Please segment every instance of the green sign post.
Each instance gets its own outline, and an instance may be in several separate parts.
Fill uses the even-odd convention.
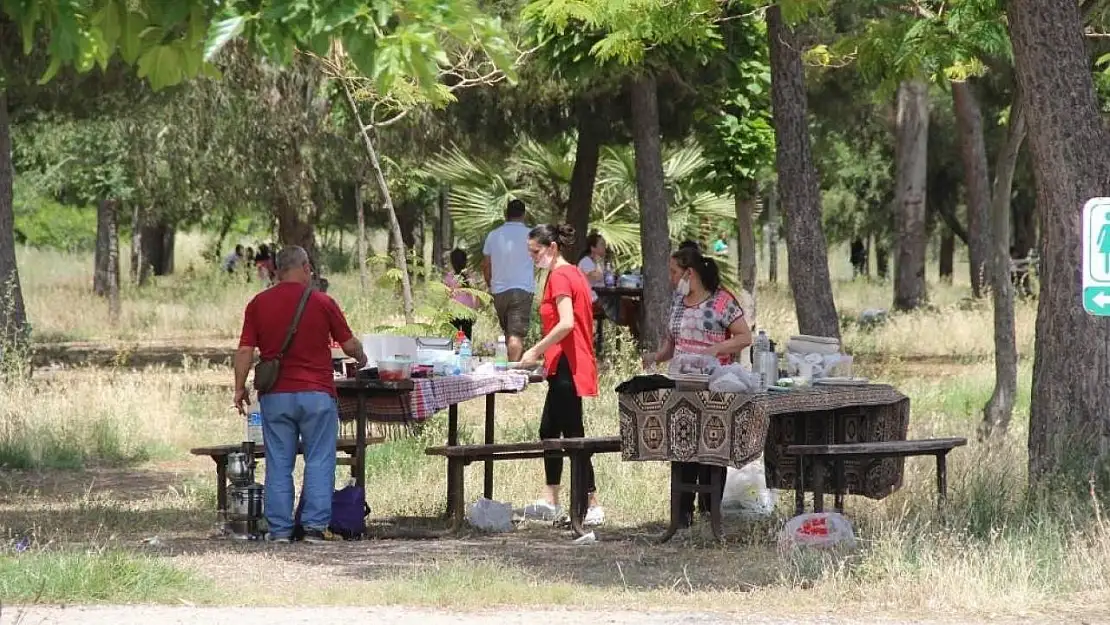
[[[1092,198],[1083,208],[1083,264],[1082,268],[1083,304],[1085,311],[1094,316],[1110,316],[1110,198]]]

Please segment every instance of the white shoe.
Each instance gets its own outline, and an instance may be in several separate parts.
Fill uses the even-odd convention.
[[[603,507],[599,505],[589,507],[582,524],[587,527],[595,527],[603,524],[605,517],[605,512]]]
[[[523,515],[526,520],[544,521],[553,522],[560,516],[562,510],[544,500],[539,500],[526,506],[523,510]]]

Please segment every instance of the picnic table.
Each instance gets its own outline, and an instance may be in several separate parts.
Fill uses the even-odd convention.
[[[357,430],[365,432],[368,423],[376,423],[413,425],[422,423],[434,415],[446,409],[448,413],[447,446],[458,446],[458,404],[480,397],[485,397],[484,441],[487,445],[495,442],[496,394],[521,392],[532,382],[542,381],[542,377],[511,371],[488,374],[475,374],[407,380],[403,382],[382,382],[375,380],[348,379],[336,381],[340,419],[354,420]],[[493,460],[484,462],[484,497],[493,499]],[[358,473],[365,481],[365,456],[357,455]],[[452,502],[452,482],[448,481],[448,502]],[[389,386],[402,384],[408,388]],[[452,514],[449,503],[448,514]]]
[[[592,288],[599,297],[612,296],[623,298],[643,299],[643,287],[596,286]],[[596,328],[595,351],[600,357],[604,343],[604,336],[603,331],[605,318],[600,316],[595,319]]]
[[[818,386],[798,388],[791,391],[745,394],[663,388],[618,394],[623,461],[666,461],[674,463],[692,463],[717,469],[713,480],[723,480],[726,466],[740,468],[763,454],[768,488],[782,489],[803,488],[795,495],[800,499],[806,489],[815,493],[814,484],[825,483],[824,476],[816,477],[816,470],[826,471],[826,466],[810,467],[805,476],[797,476],[797,460],[785,450],[792,445],[820,445],[901,441],[906,439],[909,415],[909,399],[888,385],[873,384],[860,386]],[[904,460],[901,456],[877,459],[847,458],[836,469],[845,479],[837,484],[844,492],[881,500],[902,486]],[[679,522],[674,508],[675,488],[686,488],[678,483],[677,464],[672,465],[672,516],[667,539]],[[719,510],[710,510],[715,533],[719,531]]]

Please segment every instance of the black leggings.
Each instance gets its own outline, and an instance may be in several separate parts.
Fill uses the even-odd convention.
[[[540,439],[569,438],[579,438],[584,436],[582,399],[578,395],[575,388],[569,363],[566,357],[562,355],[557,365],[555,374],[548,378],[548,389],[539,430]],[[546,483],[549,487],[560,485],[564,458],[560,455],[553,454],[544,456]],[[595,484],[594,473],[591,460],[586,478],[588,493],[595,493]]]

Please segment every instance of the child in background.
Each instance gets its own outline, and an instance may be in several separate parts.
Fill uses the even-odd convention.
[[[475,296],[462,290],[473,288],[473,282],[466,269],[467,257],[465,250],[457,248],[450,252],[449,258],[451,267],[444,275],[443,282],[451,291],[452,300],[469,308],[476,311],[478,307],[478,302]],[[474,319],[456,317],[451,320],[451,324],[457,329],[463,331],[468,340],[474,341],[472,335]]]

